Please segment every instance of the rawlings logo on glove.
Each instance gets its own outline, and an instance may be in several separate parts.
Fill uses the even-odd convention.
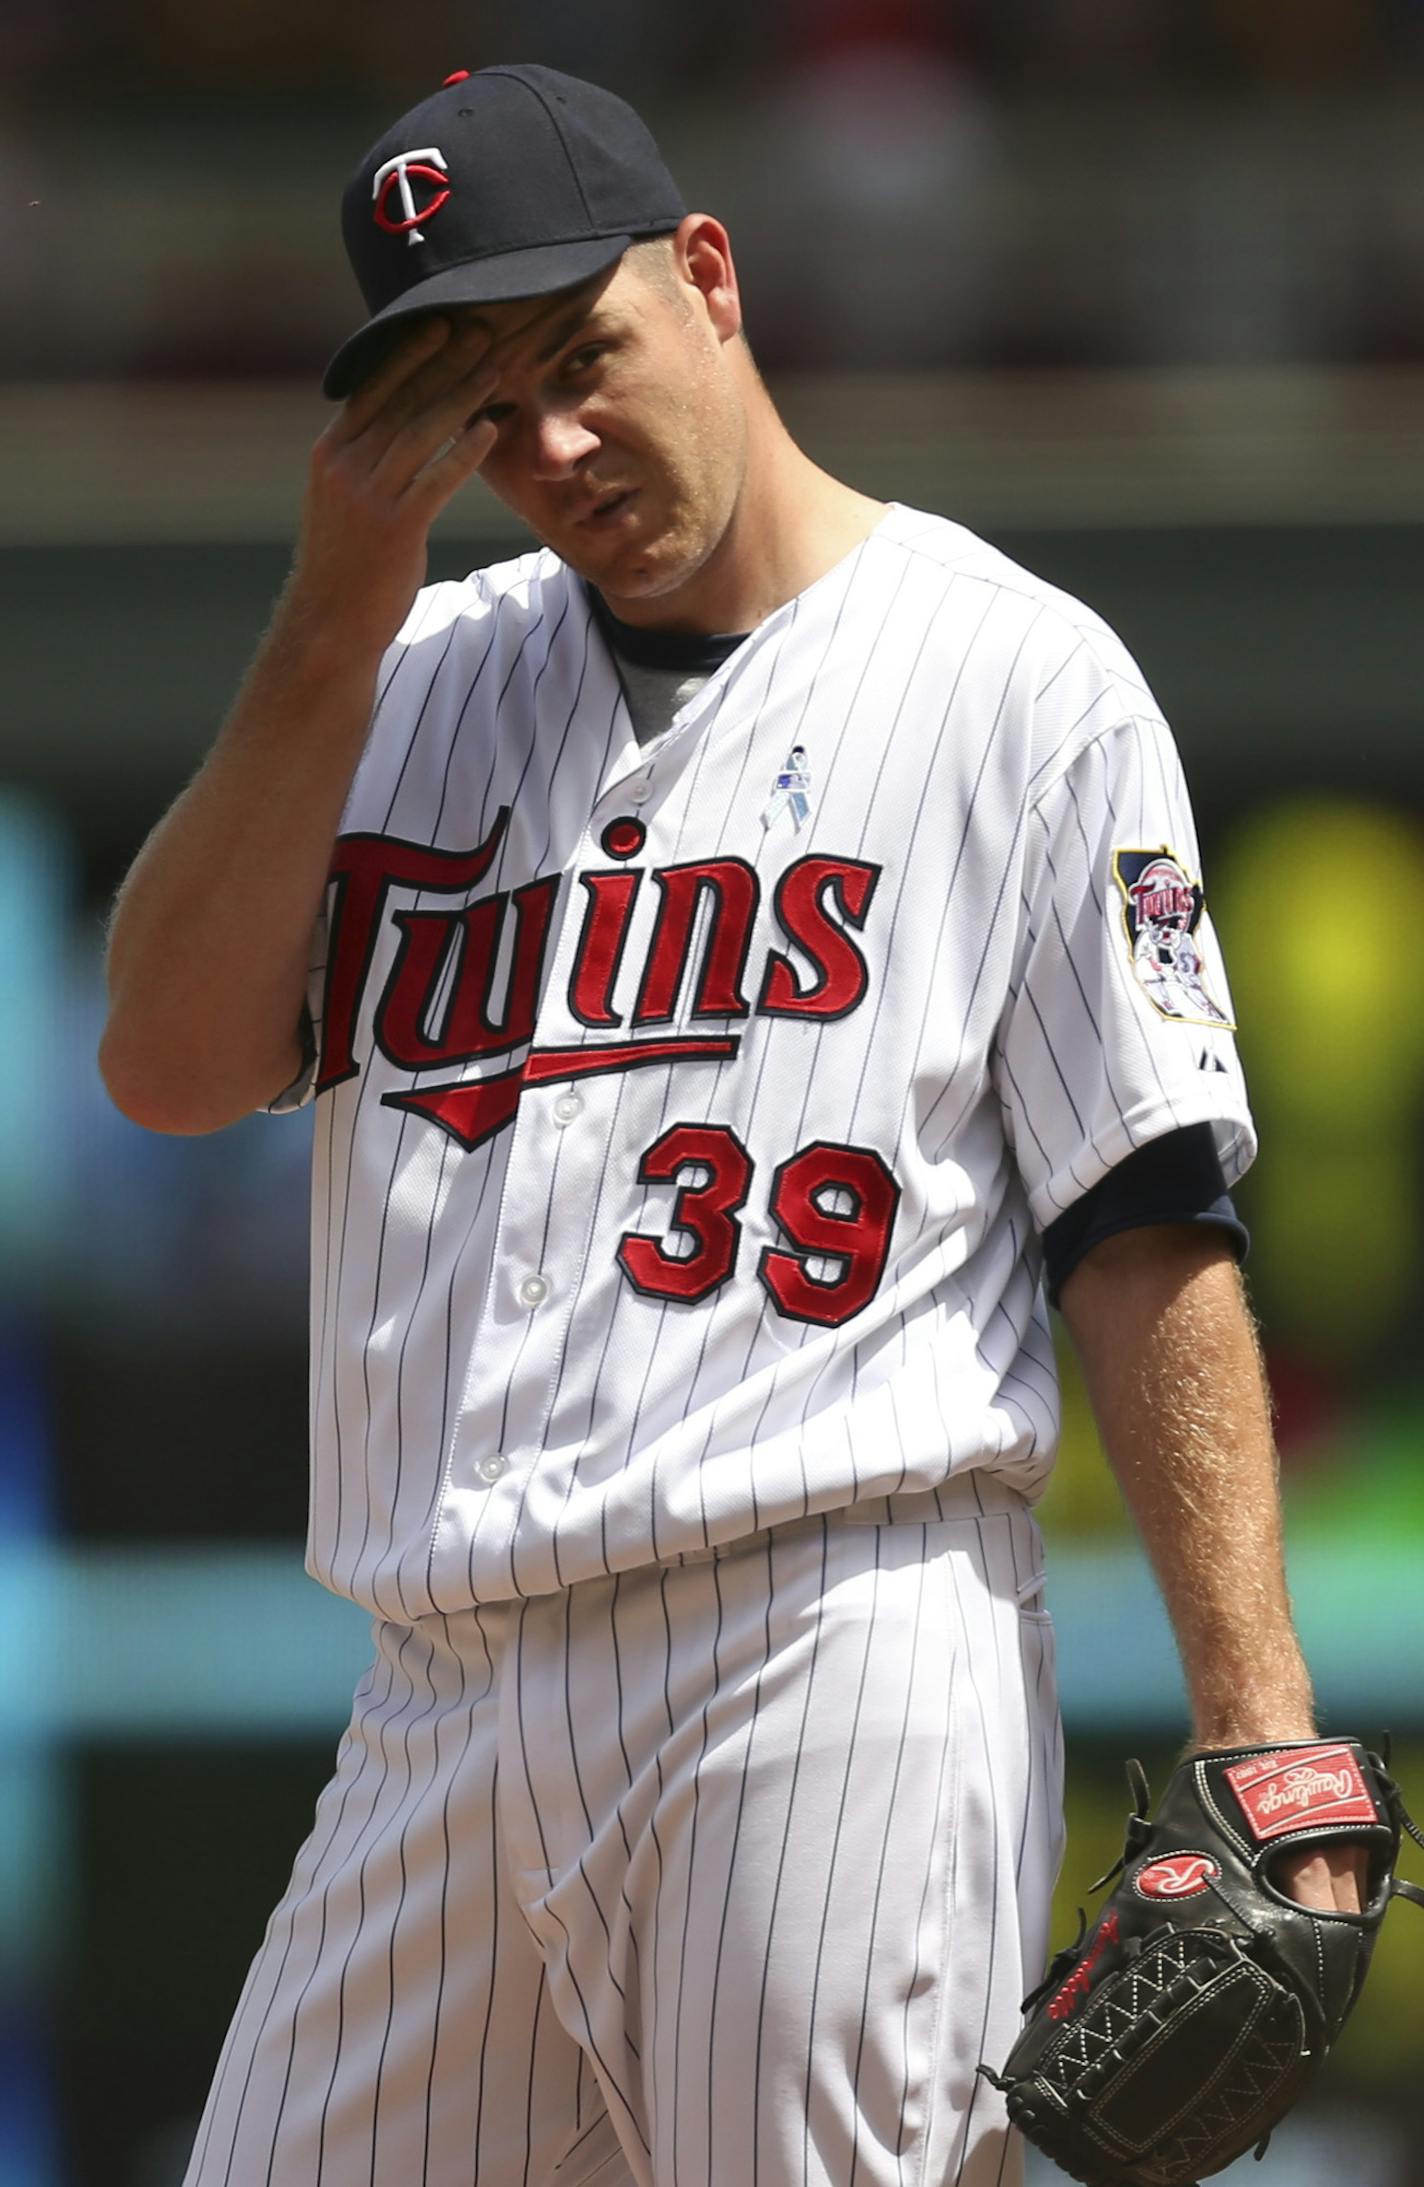
[[[1338,1746],[1273,1753],[1263,1760],[1239,1764],[1225,1772],[1258,1843],[1299,1827],[1308,1817],[1312,1824],[1352,1822],[1369,1825],[1377,1819],[1374,1802],[1348,1746]]]
[[[1177,1767],[1152,1820],[1145,1777],[1136,1761],[1127,1766],[1135,1800],[1122,1857],[1100,1884],[1122,1877],[1093,1933],[1057,1955],[1044,1982],[1025,2003],[1028,2020],[1002,2072],[979,2069],[1005,2095],[1010,2121],[1085,2187],[1192,2187],[1265,2139],[1295,2101],[1336,2038],[1360,1990],[1383,1916],[1394,1895],[1424,1904],[1424,1890],[1394,1876],[1402,1829],[1424,1846],[1382,1758],[1351,1741],[1319,1741],[1194,1756]],[[1369,1852],[1368,1901],[1359,1915],[1310,1909],[1279,1889],[1272,1871],[1284,1852],[1338,1840],[1362,1846]]]

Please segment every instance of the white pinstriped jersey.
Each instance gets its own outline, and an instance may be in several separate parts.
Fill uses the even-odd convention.
[[[919,1520],[950,1475],[987,1467],[1032,1499],[1045,1481],[1057,1435],[1056,1381],[1035,1236],[1135,1147],[1173,1128],[1210,1121],[1229,1183],[1255,1152],[1223,972],[1202,899],[1193,821],[1172,739],[1134,661],[1101,619],[952,523],[894,504],[862,546],[753,632],[652,746],[637,748],[615,669],[578,580],[547,551],[423,591],[382,667],[372,731],[341,825],[310,995],[320,1050],[312,1082],[278,1106],[315,1095],[311,1571],[328,1586],[398,1620],[568,1585],[844,1505]]]

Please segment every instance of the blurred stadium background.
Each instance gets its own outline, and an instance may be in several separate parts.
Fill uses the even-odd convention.
[[[953,514],[1107,613],[1139,654],[1180,734],[1267,1151],[1242,1194],[1279,1413],[1295,1590],[1330,1729],[1394,1730],[1401,1773],[1424,1808],[1424,1368],[1420,1352],[1424,1011],[1414,950],[1424,889],[1424,5],[1421,0],[630,0],[439,0],[402,22],[374,0],[57,1],[8,21],[0,135],[7,310],[0,320],[0,565],[5,671],[0,723],[0,2116],[0,2187],[175,2187],[230,2007],[328,1767],[366,1644],[361,1617],[303,1579],[306,1119],[256,1120],[203,1142],[153,1140],[109,1109],[96,1076],[102,917],[128,858],[204,749],[284,573],[325,356],[358,317],[336,230],[338,189],[366,142],[454,67],[533,58],[595,76],[640,102],[693,201],[725,216],[739,252],[754,346],[807,445],[865,489]],[[1070,1373],[1068,1447],[1045,1507],[1072,1771],[1060,1932],[1121,1831],[1124,1751],[1163,1772],[1184,1729],[1174,1658]],[[1420,1938],[1398,1912],[1323,2091],[1252,2175],[1263,2187],[1422,2187]],[[513,545],[504,515],[476,490],[442,524],[433,570],[452,575]]]

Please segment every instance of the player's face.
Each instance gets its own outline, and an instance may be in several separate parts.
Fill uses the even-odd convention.
[[[676,256],[634,251],[609,275],[568,294],[567,310],[521,304],[485,308],[478,315],[509,349],[509,362],[485,411],[500,431],[480,475],[542,541],[615,603],[666,598],[689,585],[727,533],[746,468],[746,418],[726,315],[718,298],[711,304]]]

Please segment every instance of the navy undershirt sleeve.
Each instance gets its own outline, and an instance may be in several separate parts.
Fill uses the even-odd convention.
[[[1213,1126],[1203,1122],[1168,1133],[1135,1150],[1052,1223],[1043,1234],[1047,1296],[1056,1307],[1063,1283],[1089,1250],[1107,1237],[1128,1229],[1166,1223],[1211,1223],[1223,1229],[1239,1264],[1249,1248],[1249,1234],[1232,1203],[1217,1154]]]

